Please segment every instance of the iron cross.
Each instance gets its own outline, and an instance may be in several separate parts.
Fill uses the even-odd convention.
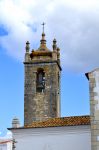
[[[44,32],[44,27],[45,23],[44,22],[41,24],[43,27],[43,34]]]

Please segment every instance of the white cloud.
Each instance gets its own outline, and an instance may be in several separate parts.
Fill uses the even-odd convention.
[[[12,138],[12,132],[11,131],[7,131],[6,137],[8,138]]]
[[[0,132],[0,140],[7,139],[11,139],[12,137],[12,132],[7,130],[2,131],[4,132]]]
[[[38,48],[41,32],[41,28],[40,24],[44,21],[46,22],[46,32],[48,47],[52,45],[51,41],[52,41],[54,37],[56,37],[58,41],[58,43],[61,49],[61,56],[63,65],[66,69],[74,71],[83,71],[91,69],[95,67],[99,67],[99,61],[98,57],[99,53],[99,41],[98,43],[99,35],[99,20],[98,22],[99,14],[99,1],[97,0],[63,0],[59,1],[55,0],[29,0],[28,2],[25,0],[1,0],[0,3],[0,14],[2,14],[0,17],[0,24],[3,24],[5,28],[8,32],[8,35],[0,37],[0,41],[3,48],[4,47],[7,53],[16,58],[22,60],[22,59],[24,55],[25,43],[28,39],[29,40],[31,44],[31,48]]]

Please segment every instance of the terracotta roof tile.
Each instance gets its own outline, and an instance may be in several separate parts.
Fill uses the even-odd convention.
[[[12,142],[12,140],[2,140],[1,142],[0,140],[0,144],[4,144],[10,142]]]
[[[66,126],[70,126],[85,125],[90,125],[90,116],[74,116],[70,117],[66,117],[56,118],[51,118],[45,121],[41,121],[40,123],[40,121],[36,121],[29,125],[25,125],[24,128],[34,128],[41,127],[39,128],[46,127],[57,127]]]
[[[50,51],[32,51],[30,55],[31,59],[32,58],[35,56],[48,56],[52,57],[52,52]]]

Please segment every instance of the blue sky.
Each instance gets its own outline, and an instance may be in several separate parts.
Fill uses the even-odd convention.
[[[24,67],[23,62],[19,62],[7,55],[3,51],[1,52],[0,53],[0,70],[1,68],[0,79],[0,104],[1,107],[0,112],[0,119],[1,117],[0,124],[0,129],[4,131],[7,127],[11,127],[11,122],[13,117],[17,116],[20,120],[22,125],[23,123],[23,118],[24,112],[23,114],[24,108]],[[89,114],[89,100],[88,81],[84,74],[82,73],[70,73],[67,71],[66,71],[63,69],[61,77],[61,115],[63,116],[80,115],[84,115]]]
[[[0,17],[0,107],[0,131],[4,131],[7,127],[11,127],[11,122],[13,117],[18,117],[23,125],[24,107],[24,65],[23,65],[25,50],[25,43],[28,39],[31,44],[31,50],[39,47],[41,37],[42,29],[41,24],[44,20],[46,23],[45,30],[47,42],[47,47],[52,50],[52,41],[55,37],[57,40],[57,44],[61,50],[61,61],[63,72],[62,70],[61,83],[61,115],[63,116],[84,115],[89,114],[89,84],[87,78],[85,77],[85,73],[94,69],[99,66],[99,18],[99,1],[95,0],[63,0],[59,1],[55,0],[44,0],[40,1],[30,0],[27,4],[27,0],[0,0],[0,14],[2,14]]]

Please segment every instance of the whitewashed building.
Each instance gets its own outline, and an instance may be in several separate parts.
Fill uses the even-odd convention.
[[[0,139],[0,150],[12,150],[12,139]]]
[[[31,126],[26,126],[19,128],[11,128],[12,133],[13,131],[13,136],[17,143],[15,144],[16,148],[16,150],[57,150],[91,150],[91,136],[90,125],[89,116],[82,116],[78,117],[72,117],[51,119],[43,122],[35,122],[30,125]]]

